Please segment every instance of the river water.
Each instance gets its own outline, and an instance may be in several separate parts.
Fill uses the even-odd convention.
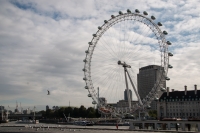
[[[154,131],[148,131],[150,130],[144,131],[129,131],[129,126],[119,126],[117,130],[116,127],[117,126],[95,126],[97,125],[91,126],[86,126],[68,125],[50,124],[38,123],[40,124],[18,124],[14,122],[10,122],[8,123],[1,123],[0,126],[0,132],[7,132],[11,133],[15,132],[22,133],[33,132],[50,133],[64,133],[62,132],[69,133],[73,132],[76,133],[143,133],[147,132],[150,133],[154,133]],[[159,133],[159,131],[156,132]]]

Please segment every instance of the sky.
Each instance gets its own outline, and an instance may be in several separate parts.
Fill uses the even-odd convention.
[[[83,60],[86,56],[85,52],[88,48],[88,43],[92,38],[92,34],[98,31],[97,27],[103,25],[104,21],[110,19],[112,14],[117,15],[119,11],[125,12],[129,9],[134,12],[135,9],[139,9],[142,12],[147,11],[149,15],[154,15],[157,21],[162,22],[163,26],[160,28],[169,32],[165,39],[173,42],[169,49],[174,55],[169,61],[173,68],[169,70],[168,75],[171,80],[167,82],[167,86],[171,89],[182,91],[187,84],[188,90],[193,90],[195,84],[200,87],[200,59],[200,24],[200,2],[196,0],[184,1],[180,1],[168,0],[164,1],[160,0],[109,0],[111,1],[103,0],[99,1],[95,0],[43,0],[39,1],[29,0],[1,0],[0,3],[0,77],[0,105],[14,109],[16,106],[16,102],[25,109],[29,107],[32,108],[36,106],[37,110],[45,109],[45,105],[54,106],[74,106],[79,107],[83,105],[87,107],[93,106],[91,98],[87,97],[88,91],[84,89],[85,83],[83,80],[84,74],[82,70],[84,66]],[[47,95],[47,90],[50,90],[51,95]]]

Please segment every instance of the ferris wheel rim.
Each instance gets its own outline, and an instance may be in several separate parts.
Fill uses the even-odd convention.
[[[86,79],[85,82],[86,82],[86,86],[89,85],[88,87],[88,91],[94,101],[96,101],[95,105],[96,104],[98,104],[97,98],[97,94],[95,90],[94,89],[91,77],[91,62],[93,53],[98,42],[102,35],[111,27],[117,23],[127,20],[129,20],[134,19],[130,17],[139,17],[137,18],[142,19],[141,21],[137,20],[134,20],[145,24],[155,33],[155,35],[159,38],[156,39],[160,38],[160,43],[157,44],[162,45],[163,46],[159,46],[163,48],[163,50],[159,51],[162,53],[163,51],[163,59],[162,56],[161,54],[161,66],[163,66],[165,71],[165,77],[168,71],[169,58],[168,55],[168,46],[166,43],[165,36],[156,23],[154,23],[154,21],[144,15],[136,13],[123,13],[125,14],[120,14],[114,17],[110,17],[112,18],[108,20],[105,20],[103,25],[101,27],[97,27],[100,29],[95,33],[97,34],[93,34],[93,37],[89,44],[88,50],[86,52],[86,56],[85,60],[86,60],[84,67],[84,70],[86,67],[88,71],[84,71],[84,75]],[[154,25],[154,29],[151,29],[150,25],[151,23],[153,27]],[[149,25],[147,23],[148,21]],[[163,60],[163,63],[162,61]]]

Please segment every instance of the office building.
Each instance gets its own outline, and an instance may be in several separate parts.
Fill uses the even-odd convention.
[[[160,98],[157,104],[157,114],[158,118],[186,118],[184,119],[191,118],[200,118],[200,90],[197,90],[197,85],[194,85],[194,90],[187,90],[187,86],[185,86],[185,90],[183,91],[175,91],[173,88],[171,92],[169,92],[169,88],[167,88],[167,92],[164,92]]]
[[[145,98],[149,93],[154,86],[157,81],[160,80],[161,80],[159,83],[159,87],[167,88],[166,87],[166,81],[164,76],[162,76],[162,79],[160,78],[161,76],[161,74],[164,68],[156,65],[148,65],[150,66],[146,66],[139,69],[139,73],[137,74],[137,78],[138,92],[140,96],[141,99]],[[156,104],[156,103],[154,100],[151,105],[151,110],[155,110],[157,109]],[[159,98],[162,94],[162,92],[159,92],[158,96]]]

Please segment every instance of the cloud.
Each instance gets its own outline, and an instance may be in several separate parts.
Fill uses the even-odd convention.
[[[170,60],[170,64],[175,67],[169,70],[168,76],[172,79],[166,83],[171,88],[182,90],[184,85],[188,85],[189,89],[193,89],[193,85],[198,83],[199,68],[200,62],[198,61],[200,40],[199,37],[199,14],[198,1],[148,1],[144,0],[140,1],[133,1],[129,0],[123,1],[91,1],[87,0],[81,1],[76,0],[74,1],[63,0],[55,1],[36,1],[14,0],[11,1],[0,1],[0,65],[0,100],[0,104],[14,106],[16,101],[21,102],[23,106],[46,105],[68,105],[68,100],[75,106],[82,104],[87,106],[91,106],[92,99],[87,97],[88,92],[84,88],[85,84],[82,79],[84,74],[82,70],[84,66],[83,59],[86,57],[84,51],[88,49],[88,42],[92,40],[92,35],[98,30],[97,27],[102,25],[105,20],[109,20],[111,15],[117,15],[120,10],[124,12],[128,9],[132,10],[139,9],[141,13],[146,10],[149,14],[149,18],[153,14],[156,18],[155,23],[162,22],[163,26],[161,27],[162,31],[165,30],[169,33],[165,38],[173,43],[168,49],[173,52],[174,56]],[[137,57],[143,57],[148,54],[143,52],[148,51],[150,47],[148,46],[142,47],[144,51]],[[116,32],[114,37],[109,41],[114,43],[120,40],[115,38],[118,32]],[[117,68],[109,72],[110,76],[116,75]],[[112,92],[119,95],[115,88],[114,81],[111,85],[113,88]],[[150,37],[142,42],[151,42],[156,41]],[[50,96],[46,95],[47,88],[52,92]],[[132,57],[127,47],[127,56]],[[114,78],[119,81],[123,79],[121,74],[121,78]],[[120,45],[113,45],[113,49]],[[132,37],[133,32],[128,32]],[[157,56],[152,58],[157,60]],[[143,62],[138,65],[146,64]],[[125,44],[129,44],[128,40]],[[135,48],[140,50],[140,47]],[[139,38],[142,39],[144,35]],[[121,35],[121,41],[123,39]]]

